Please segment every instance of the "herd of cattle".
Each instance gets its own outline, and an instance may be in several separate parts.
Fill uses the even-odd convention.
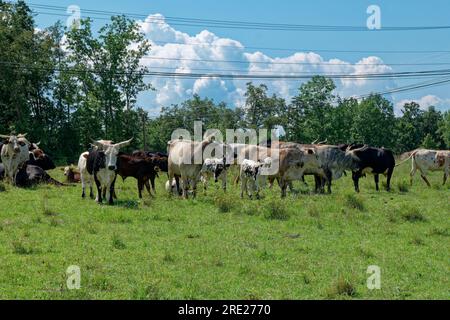
[[[86,188],[89,187],[90,197],[101,203],[105,198],[111,205],[116,197],[115,184],[118,175],[125,179],[130,176],[137,180],[139,198],[145,186],[151,197],[155,191],[155,179],[160,171],[167,173],[166,191],[186,198],[191,194],[195,197],[198,182],[201,182],[206,190],[209,180],[221,181],[223,190],[226,190],[227,174],[232,166],[237,166],[240,170],[234,181],[241,183],[241,198],[245,193],[251,198],[255,195],[258,199],[260,189],[268,181],[271,189],[276,180],[281,189],[281,196],[285,198],[288,188],[292,189],[292,181],[303,180],[305,175],[313,175],[315,179],[315,191],[322,193],[326,190],[331,193],[332,181],[341,178],[347,171],[352,173],[355,191],[359,193],[359,179],[369,173],[374,175],[376,189],[379,190],[379,175],[385,175],[387,179],[386,187],[389,191],[394,168],[412,159],[411,183],[417,169],[428,186],[427,171],[444,170],[444,185],[450,173],[450,151],[442,151],[419,149],[401,155],[405,159],[397,165],[392,151],[387,149],[358,144],[329,145],[325,144],[302,144],[290,142],[279,142],[266,146],[239,144],[226,144],[210,138],[201,141],[175,140],[168,142],[167,153],[138,151],[128,155],[120,150],[130,145],[132,140],[116,143],[104,140],[93,141],[90,149],[79,156],[78,167],[70,166],[63,169],[68,183],[82,182],[82,197],[86,197]],[[55,169],[55,165],[48,155],[39,147],[39,143],[30,143],[24,135],[0,135],[1,162],[0,167],[0,179],[5,179],[17,187],[28,187],[41,183],[48,183],[60,186],[66,185],[52,178],[46,171]],[[206,150],[214,150],[211,157],[204,158]],[[93,195],[96,187],[97,196]]]

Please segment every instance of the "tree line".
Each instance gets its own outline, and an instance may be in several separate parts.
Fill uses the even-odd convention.
[[[308,143],[318,140],[330,143],[360,142],[390,148],[399,153],[421,147],[441,149],[448,149],[450,145],[450,112],[441,112],[432,107],[424,110],[415,102],[405,104],[399,117],[395,117],[393,104],[381,95],[373,94],[361,100],[339,97],[334,94],[336,87],[333,80],[318,76],[300,85],[298,92],[289,102],[275,94],[270,95],[267,85],[247,83],[244,105],[232,109],[226,103],[195,95],[183,103],[164,107],[158,117],[151,119],[146,111],[137,105],[138,95],[147,90],[156,90],[144,79],[148,69],[140,64],[141,59],[152,49],[134,21],[122,16],[115,16],[94,34],[91,19],[82,19],[77,28],[68,28],[59,23],[38,31],[31,11],[24,1],[9,3],[0,0],[0,132],[4,134],[12,132],[27,132],[30,139],[35,142],[40,141],[46,151],[60,163],[75,162],[79,154],[87,148],[92,139],[124,140],[134,137],[132,148],[164,151],[173,131],[178,128],[193,130],[194,121],[203,121],[204,129],[216,128],[221,130],[243,128],[283,128],[280,139]]]

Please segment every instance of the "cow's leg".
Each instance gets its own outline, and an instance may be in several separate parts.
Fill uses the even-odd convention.
[[[390,187],[392,176],[394,171],[394,167],[392,168],[390,168],[387,173],[387,183],[386,190],[389,191],[390,191],[391,188]]]
[[[194,178],[192,182],[193,197],[194,199],[196,198],[197,188],[197,183],[198,179],[196,178]]]
[[[431,187],[431,185],[426,176],[423,172],[421,172],[421,176],[422,178],[426,183],[428,187]]]
[[[82,192],[82,198],[85,198],[86,196],[85,192],[86,186],[86,182],[84,177],[83,176],[82,174],[81,176]]]
[[[149,180],[145,180],[144,184],[146,188],[147,191],[151,197],[154,197],[153,192],[152,194],[149,182]],[[152,191],[156,193],[155,189],[152,189],[154,190]],[[151,177],[150,180],[151,182]]]
[[[188,191],[189,185],[188,181],[189,182],[187,178],[182,177],[181,179],[182,183],[182,195],[184,199],[187,199],[188,197]]]
[[[447,184],[446,183],[447,179],[449,175],[448,170],[446,170],[445,172],[444,170],[443,185]]]
[[[282,178],[280,184],[281,182],[281,197],[284,198],[286,197],[286,192],[288,184],[289,183]]]
[[[359,180],[361,175],[360,172],[352,172],[352,178],[354,182],[355,191],[358,193],[360,192],[359,185]]]
[[[327,185],[327,190],[328,194],[331,194],[332,193],[331,189],[332,185],[332,175],[333,177],[331,170],[327,170],[326,173],[326,181],[325,181]]]
[[[374,179],[376,187],[376,191],[379,191],[379,174],[374,174]]]
[[[101,184],[96,175],[94,175],[94,180],[97,187],[97,197],[96,201],[99,203],[102,203],[102,189]]]
[[[241,192],[240,196],[242,200],[244,197],[244,192],[248,193],[247,192],[246,187],[246,178],[241,178]]]
[[[413,159],[412,168],[410,172],[410,184],[412,187],[413,183],[413,178],[417,170],[417,165],[416,167],[415,163]]]
[[[138,193],[140,199],[142,199],[142,196],[143,184],[142,180],[138,179],[137,181]]]
[[[222,183],[222,188],[224,192],[226,192],[227,184],[226,186],[227,182],[227,176],[224,172],[224,175],[223,173],[221,177]]]
[[[151,186],[154,193],[156,194],[155,182],[155,178],[156,178],[154,175],[150,177]],[[147,179],[146,184],[147,190],[149,190],[149,186],[148,182],[149,183]]]

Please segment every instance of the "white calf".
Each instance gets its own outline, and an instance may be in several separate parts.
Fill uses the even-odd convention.
[[[84,199],[86,195],[85,193],[86,185],[89,185],[90,191],[90,199],[94,199],[93,187],[94,183],[94,178],[87,170],[87,159],[89,155],[89,152],[85,152],[79,156],[78,169],[80,173],[80,177],[82,186],[82,196]]]
[[[247,159],[243,160],[240,171],[241,187],[241,198],[243,198],[245,191],[251,199],[254,191],[256,194],[256,198],[259,199],[259,190],[264,186],[267,179],[267,176],[261,174],[261,167],[270,168],[272,160],[269,156],[262,162],[249,160]]]
[[[0,138],[6,139],[0,152],[1,159],[4,165],[5,173],[5,177],[15,186],[16,176],[19,170],[25,163],[30,158],[30,154],[29,150],[30,142],[24,137],[27,135],[20,135],[16,136],[14,135],[8,136],[4,135],[0,135]]]
[[[443,185],[444,183],[444,186],[450,174],[450,151],[442,151],[432,150],[420,149],[415,151],[411,154],[410,158],[412,158],[412,169],[410,173],[410,181],[412,185],[414,175],[418,169],[421,174],[422,179],[426,182],[429,187],[432,187],[426,176],[428,171],[444,171]]]

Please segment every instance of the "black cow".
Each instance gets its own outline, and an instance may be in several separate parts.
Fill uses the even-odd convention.
[[[41,167],[33,165],[24,165],[18,172],[16,178],[16,186],[25,188],[34,186],[35,185],[43,183],[52,184],[58,186],[63,186],[63,184],[50,177]]]
[[[352,176],[356,192],[360,192],[359,185],[359,179],[367,173],[373,174],[376,186],[376,190],[379,191],[379,175],[382,174],[386,175],[387,179],[387,191],[390,191],[390,185],[391,179],[395,166],[395,159],[392,151],[387,149],[364,146],[364,147],[355,149],[348,151],[354,158],[356,163],[357,169],[353,171]]]
[[[32,151],[30,151],[30,156],[29,160],[25,163],[28,165],[32,165],[40,167],[45,171],[55,169],[56,167],[51,158],[47,155],[40,149],[35,149]]]
[[[118,157],[117,166],[117,172],[124,180],[128,177],[133,177],[137,180],[138,184],[138,188],[139,198],[142,198],[142,191],[145,184],[148,193],[152,196],[152,195],[148,181],[152,181],[152,187],[155,191],[154,181],[157,174],[157,170],[156,166],[154,162],[154,158],[150,157],[146,157],[144,158],[131,155],[132,156],[121,153]]]
[[[168,172],[168,154],[161,152],[155,152],[137,151],[132,152],[132,156],[144,159],[148,157],[152,159],[153,165],[156,167],[158,167],[158,171],[163,172]],[[153,191],[156,193],[155,184],[155,177],[159,177],[158,172],[156,172],[156,175],[152,176],[150,179]],[[148,187],[148,181],[145,182],[146,187]]]

